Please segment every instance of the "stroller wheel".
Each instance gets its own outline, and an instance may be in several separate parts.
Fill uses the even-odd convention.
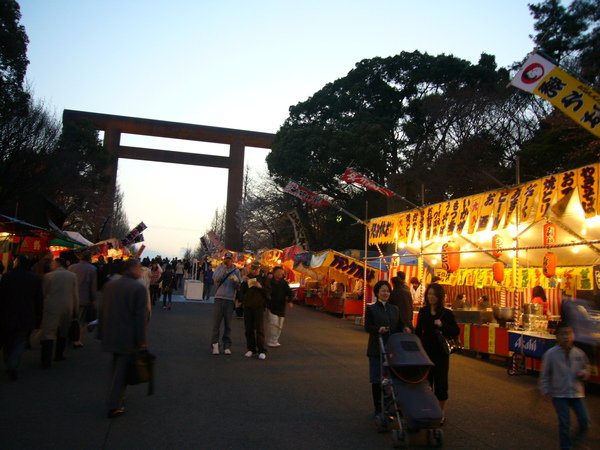
[[[431,429],[427,430],[427,441],[429,446],[438,448],[443,446],[443,432],[442,430],[438,428],[439,429]]]
[[[393,443],[395,448],[403,448],[408,447],[408,433],[404,430],[403,430],[396,429],[392,431],[392,437]]]
[[[378,433],[384,433],[388,431],[389,427],[389,421],[387,417],[384,413],[380,413],[375,416],[375,421]]]

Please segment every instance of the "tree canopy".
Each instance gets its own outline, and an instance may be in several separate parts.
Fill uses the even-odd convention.
[[[24,115],[28,105],[29,96],[23,87],[27,68],[29,62],[26,55],[28,40],[24,27],[19,24],[21,16],[19,4],[14,0],[0,1],[0,123],[14,115]]]
[[[532,178],[597,161],[598,139],[566,118],[541,99],[507,86],[518,62],[510,68],[498,68],[493,55],[483,53],[476,65],[452,55],[433,55],[415,51],[384,58],[377,57],[360,61],[346,76],[327,84],[308,99],[290,107],[289,116],[276,134],[272,151],[267,158],[269,173],[280,187],[293,180],[310,189],[334,198],[336,204],[356,212],[362,211],[367,197],[372,216],[407,209],[407,203],[388,201],[377,194],[358,192],[339,181],[339,176],[350,166],[380,184],[388,187],[416,204],[428,204],[463,196],[515,183],[516,157],[520,159],[525,178]],[[580,75],[594,83],[598,82],[600,59],[598,52],[600,0],[575,0],[567,8],[556,0],[547,0],[529,6],[535,21],[533,41],[552,57],[569,64]],[[342,247],[358,246],[362,239],[359,233],[348,234],[348,227],[338,230],[336,209],[316,211],[293,199],[312,230],[324,230],[317,242],[342,242]]]

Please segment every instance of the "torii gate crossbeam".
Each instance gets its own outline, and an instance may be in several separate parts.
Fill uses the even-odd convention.
[[[116,178],[119,158],[136,159],[141,160],[213,167],[228,169],[228,178],[225,231],[225,246],[232,250],[242,250],[242,238],[236,220],[236,214],[242,198],[245,146],[270,149],[272,145],[274,134],[259,132],[155,120],[71,110],[63,110],[63,124],[80,123],[91,125],[97,130],[104,131],[104,148],[115,159],[108,169],[108,174],[111,178],[109,188],[99,209],[100,215],[107,219],[112,213],[116,184]],[[120,140],[123,133],[157,137],[173,138],[222,144],[229,144],[230,153],[228,157],[134,147],[120,146]],[[112,231],[108,224],[102,231],[100,239],[109,238]]]

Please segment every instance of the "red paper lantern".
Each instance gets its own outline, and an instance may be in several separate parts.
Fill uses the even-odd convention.
[[[496,249],[503,248],[503,240],[501,236],[497,234],[492,237],[492,249]],[[501,256],[502,255],[502,251],[492,251],[492,255],[497,258]]]
[[[551,252],[547,252],[543,258],[542,268],[544,276],[548,278],[555,276],[556,272],[557,259],[555,254]]]
[[[442,263],[442,268],[448,272],[452,273],[458,270],[460,265],[460,253],[448,253],[453,252],[460,251],[459,245],[451,241],[442,245],[442,253],[441,257]]]
[[[505,266],[503,262],[496,262],[492,264],[493,274],[494,279],[497,283],[501,283],[504,279],[504,270]]]
[[[543,227],[543,244],[544,246],[548,246],[556,244],[557,226],[551,223],[546,223]]]

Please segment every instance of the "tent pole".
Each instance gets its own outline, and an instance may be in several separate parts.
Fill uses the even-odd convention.
[[[364,253],[363,288],[363,298],[362,319],[362,324],[364,324],[366,311],[367,293],[367,269],[368,247],[368,201],[365,201],[365,216],[364,225],[365,229],[364,242]]]

